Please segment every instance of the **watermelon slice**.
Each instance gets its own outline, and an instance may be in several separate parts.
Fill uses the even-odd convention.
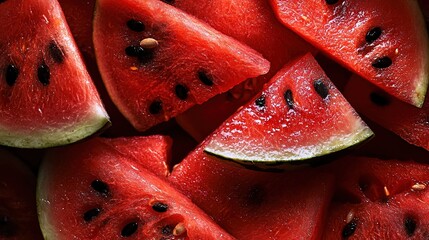
[[[11,154],[3,149],[0,149],[0,239],[32,239],[36,240],[43,239],[38,223],[36,207],[34,199],[36,188],[36,179],[28,167],[24,165],[21,161]]]
[[[221,226],[238,239],[317,239],[324,226],[324,218],[332,193],[333,180],[332,176],[312,169],[281,173],[272,173],[255,171],[239,167],[220,160],[204,152],[204,143],[187,156],[180,164],[176,165],[168,179],[172,184],[206,212]]]
[[[389,130],[397,134],[410,143],[424,148],[429,151],[429,100],[426,100],[422,108],[418,108],[404,103],[396,99],[391,97],[385,92],[371,84],[363,81],[360,77],[355,75],[351,79],[347,85],[344,92],[345,96],[349,99],[351,104],[355,107],[357,111],[368,117],[368,118]]]
[[[429,73],[429,42],[424,20],[417,1],[400,0],[396,1],[374,0],[370,1],[306,0],[270,0],[276,14],[281,21],[317,47],[331,55],[347,67],[392,95],[410,104],[421,107],[427,90]]]
[[[253,50],[211,28],[194,18],[159,0],[127,0],[123,1],[107,0],[101,0],[97,2],[94,24],[94,45],[99,67],[108,92],[120,110],[136,129],[143,131],[184,111],[195,104],[204,102],[215,95],[228,90],[245,79],[258,76],[267,72],[269,68],[269,63]]]
[[[321,156],[351,147],[371,137],[372,132],[361,119],[327,77],[310,53],[284,67],[265,87],[263,91],[224,123],[208,139],[204,150],[209,153],[244,164],[264,167],[283,163],[296,163],[300,160],[306,160]]]
[[[429,239],[429,234],[429,209],[427,205],[429,198],[429,166],[412,162],[403,162],[391,160],[385,161],[369,158],[350,158],[337,161],[328,168],[336,174],[336,188],[334,200],[331,204],[323,239]]]
[[[100,139],[93,140],[52,151],[42,163],[38,183],[38,207],[41,225],[44,236],[48,239],[118,239],[122,238],[145,239],[234,239],[217,225],[212,220],[189,200],[174,189],[166,182],[150,172],[141,164],[141,160],[135,161],[117,150],[112,143],[106,142]],[[159,152],[163,139],[149,138],[145,141],[140,139],[140,146],[145,146],[146,150],[132,156],[144,156],[145,162],[160,161],[159,157],[163,157],[165,150]]]
[[[66,144],[80,140],[99,131],[110,122],[96,90],[86,70],[76,46],[72,39],[59,4],[54,0],[39,1],[31,0],[21,0],[17,1],[1,1],[0,6],[0,30],[3,34],[0,38],[0,52],[4,53],[0,57],[0,103],[0,144],[24,148],[42,148]]]

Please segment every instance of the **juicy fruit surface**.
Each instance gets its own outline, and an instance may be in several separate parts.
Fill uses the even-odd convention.
[[[137,129],[143,131],[156,124],[175,116],[197,103],[201,103],[217,94],[228,90],[240,82],[248,78],[258,76],[267,72],[270,64],[253,50],[203,24],[196,19],[158,0],[141,1],[135,0],[120,1],[103,0],[97,2],[94,24],[94,44],[100,70],[107,89],[112,99],[121,111]],[[140,41],[147,39],[155,44],[154,48],[141,46]]]
[[[373,121],[383,126],[387,129],[397,134],[410,143],[429,150],[429,100],[426,100],[422,108],[417,108],[402,102],[390,96],[386,93],[378,88],[364,81],[359,76],[353,76],[347,85],[344,92],[345,95],[358,112],[362,113]]]
[[[74,142],[93,134],[110,122],[95,88],[92,83],[69,31],[59,4],[55,1],[40,1],[20,0],[0,2],[0,19],[1,24],[0,31],[4,33],[0,39],[0,50],[3,54],[0,58],[1,81],[0,86],[0,113],[2,117],[0,121],[0,144],[26,148],[41,148],[65,144]],[[17,9],[21,10],[20,14],[16,14]],[[17,23],[26,23],[18,27]]]
[[[421,106],[424,100],[427,89],[429,73],[428,50],[429,45],[423,17],[416,1],[323,1],[315,0],[309,1],[271,0],[272,6],[278,17],[284,24],[293,29],[304,38],[322,50],[328,53],[349,68],[397,98],[416,106]]]
[[[265,87],[263,91],[220,126],[208,140],[205,151],[215,155],[252,165],[265,164],[267,165],[309,159],[341,150],[359,143],[372,136],[372,132],[361,119],[327,77],[312,55],[308,54],[283,68]]]
[[[90,141],[54,151],[46,158],[42,164],[38,181],[38,205],[42,230],[45,237],[51,239],[114,239],[125,237],[132,239],[234,239],[212,222],[212,220],[189,200],[174,189],[167,183],[149,172],[140,161],[134,161],[100,139],[95,139]],[[141,144],[149,147],[148,151],[157,149],[159,139],[140,139]],[[157,157],[163,154],[149,154],[142,159],[146,161],[160,161]]]
[[[43,239],[38,223],[36,207],[34,203],[34,197],[36,190],[36,178],[27,166],[26,166],[17,158],[3,149],[0,149],[0,239],[32,239],[36,240]]]
[[[323,217],[332,192],[333,180],[330,175],[325,174],[311,170],[281,173],[271,173],[254,171],[229,164],[205,153],[203,143],[175,167],[169,178],[169,182],[192,200],[196,204],[206,212],[222,227],[238,239],[318,239],[318,235],[323,228]]]
[[[330,207],[326,229],[323,239],[429,239],[428,218],[429,210],[426,203],[429,199],[428,185],[429,181],[428,173],[429,169],[427,165],[411,162],[403,162],[392,160],[381,160],[373,158],[348,158],[329,166],[336,176],[336,194]]]

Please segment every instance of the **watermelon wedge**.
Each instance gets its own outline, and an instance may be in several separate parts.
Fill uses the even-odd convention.
[[[221,125],[207,141],[205,151],[211,154],[247,165],[255,165],[261,167],[286,163],[291,163],[295,164],[302,160],[310,159],[349,148],[371,137],[373,133],[360,118],[350,105],[330,81],[310,53],[284,67],[264,88],[262,92]]]
[[[142,147],[147,149],[137,154],[127,155],[120,152],[111,144],[113,140],[106,142],[102,139],[97,138],[86,142],[54,150],[50,152],[43,162],[39,173],[37,194],[39,217],[45,239],[120,239],[124,238],[139,239],[234,239],[211,220],[211,218],[204,213],[188,199],[173,188],[165,181],[153,174],[142,165],[142,161],[166,161],[158,157],[163,157],[166,150],[159,147],[163,145],[164,140],[159,138],[137,139]],[[137,161],[133,158],[138,155],[145,157]],[[122,140],[118,143],[124,146]]]
[[[1,81],[0,86],[0,144],[23,148],[43,148],[71,143],[82,139],[99,131],[109,124],[109,119],[91,79],[86,70],[76,46],[72,38],[60,7],[57,1],[53,0],[36,1],[32,0],[20,0],[16,1],[1,1],[0,6],[0,30],[3,34],[0,40],[0,72]]]
[[[423,105],[428,84],[429,70],[429,42],[424,19],[417,1],[399,0],[395,1],[375,0],[370,1],[308,0],[270,0],[278,19],[287,26],[320,49],[326,52],[345,66],[390,94],[406,102],[419,107]]]
[[[424,148],[429,151],[429,100],[426,100],[422,108],[417,108],[408,104],[406,104],[390,96],[382,90],[371,84],[363,81],[360,77],[355,75],[350,80],[345,89],[344,94],[357,111],[387,129],[395,133],[410,143]]]
[[[233,39],[224,35],[183,12],[159,0],[126,0],[122,1],[108,0],[101,0],[97,2],[94,24],[94,45],[100,71],[108,91],[112,99],[124,115],[133,125],[136,129],[143,131],[184,111],[193,105],[202,103],[215,95],[226,91],[246,79],[264,74],[269,71],[269,63],[255,51]]]

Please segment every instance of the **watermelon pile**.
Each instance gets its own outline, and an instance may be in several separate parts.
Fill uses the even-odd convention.
[[[429,103],[427,91],[429,82],[429,3],[425,0],[370,1],[312,0],[211,0],[199,2],[188,0],[2,0],[0,4],[0,152],[0,239],[214,239],[429,239]]]

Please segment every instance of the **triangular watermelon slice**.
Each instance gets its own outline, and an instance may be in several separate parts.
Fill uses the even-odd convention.
[[[76,46],[72,38],[58,2],[54,0],[17,0],[17,1],[0,1],[0,20],[1,24],[0,51],[0,144],[24,148],[42,148],[66,144],[77,141],[97,132],[107,124],[109,120],[95,88],[86,70]]]
[[[270,0],[279,19],[287,26],[294,30],[304,38],[333,57],[347,67],[392,95],[408,103],[421,107],[427,90],[429,73],[429,42],[424,20],[416,0],[396,0],[392,1],[380,0],[363,1],[355,0],[350,1],[334,0]]]
[[[208,153],[245,164],[254,165],[268,165],[284,163],[295,163],[299,161],[321,156],[351,147],[371,137],[373,133],[361,119],[328,78],[311,54],[307,54],[293,63],[284,67],[265,87],[263,91],[220,126],[209,139],[205,149]]]
[[[194,105],[201,103],[218,94],[228,90],[245,79],[258,76],[267,72],[270,64],[255,51],[233,39],[213,29],[207,25],[179,10],[159,0],[101,0],[97,2],[94,24],[94,45],[99,67],[107,89],[113,100],[121,111],[138,130],[143,131],[156,124],[173,117]]]

